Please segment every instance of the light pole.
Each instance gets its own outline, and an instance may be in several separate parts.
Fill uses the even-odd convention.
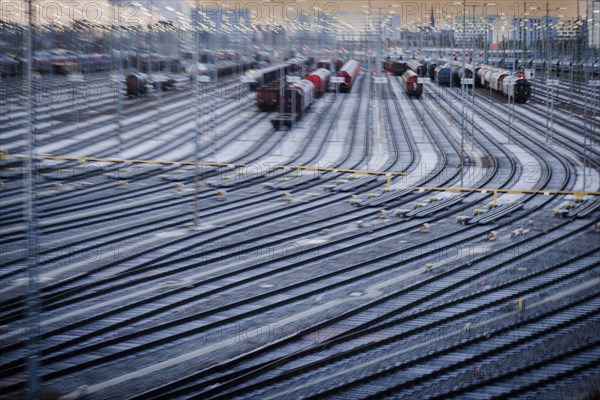
[[[486,17],[486,35],[484,47],[484,64],[488,65],[488,61],[489,41],[489,17],[486,11],[485,19]],[[487,6],[491,5],[495,5],[495,3],[487,3],[483,5],[485,11],[487,8]]]
[[[477,4],[473,5],[472,23],[472,27],[473,37],[472,42],[473,46],[471,50],[471,64],[472,76],[471,97],[472,101],[471,118],[471,133],[470,137],[471,145],[471,151],[474,147],[474,124],[475,102],[475,70],[473,67],[473,60],[475,49],[475,16]]]
[[[466,36],[465,32],[466,24],[466,0],[463,0],[462,19],[463,19],[462,24],[463,29],[462,36],[462,42],[463,46],[462,53],[462,60],[461,83],[461,127],[460,162],[460,184],[462,188],[464,185],[464,161],[465,153],[464,155],[465,133],[465,86],[464,82],[465,76],[465,68]]]
[[[40,334],[39,329],[40,325],[38,267],[38,236],[37,226],[35,180],[36,175],[35,166],[35,146],[34,95],[32,87],[32,41],[34,12],[32,0],[28,0],[28,15],[27,26],[25,30],[24,45],[26,62],[24,78],[23,82],[27,116],[27,155],[25,161],[25,218],[27,222],[27,265],[28,277],[27,300],[27,371],[28,375],[27,396],[30,400],[40,398],[39,358],[40,350]]]
[[[552,46],[550,45],[549,22],[549,17],[550,11],[564,10],[566,7],[561,7],[550,10],[549,7],[549,0],[547,0],[546,3],[545,28],[546,56],[546,85],[551,87],[546,90],[546,114],[550,116],[550,119],[546,118],[546,122],[545,126],[546,130],[546,135],[545,139],[546,143],[551,142],[553,134],[553,124],[554,102],[554,91],[556,86],[554,80],[550,81],[550,69],[551,71],[550,63],[552,60]]]
[[[123,132],[122,109],[122,85],[124,84],[123,69],[123,61],[122,38],[122,33],[120,17],[120,13],[118,13],[118,21],[119,35],[118,39],[119,45],[119,58],[118,73],[116,77],[113,76],[113,81],[115,84],[116,89],[117,105],[117,133],[116,131],[118,145],[117,150],[117,157],[122,157],[123,147]]]
[[[193,67],[192,67],[194,107],[194,180],[194,198],[193,221],[192,229],[197,229],[199,226],[199,197],[200,157],[200,103],[199,92],[198,59],[199,43],[198,20],[199,16],[198,11],[199,7],[198,0],[196,0],[192,20],[193,43],[192,52]]]

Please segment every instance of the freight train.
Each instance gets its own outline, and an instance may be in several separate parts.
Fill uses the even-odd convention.
[[[330,81],[331,73],[328,69],[323,68],[319,68],[307,76],[306,79],[312,82],[315,86],[315,90],[316,96],[322,96],[328,89]]]
[[[420,97],[423,92],[423,83],[419,82],[419,76],[414,71],[410,70],[405,71],[401,78],[402,81],[402,85],[408,96]]]
[[[453,71],[448,66],[444,65],[439,65],[441,66],[436,67],[434,76],[436,81],[438,85],[441,85],[450,86],[452,82],[452,73]]]
[[[256,89],[256,100],[257,106],[260,111],[271,111],[276,110],[279,104],[280,94],[280,81],[276,80],[268,84]]]
[[[331,70],[334,65],[331,60],[327,59],[322,59],[318,61],[316,66],[318,70],[319,69],[323,68],[329,70]]]
[[[248,71],[252,65],[252,61],[247,60],[245,61],[243,60],[238,62],[230,61],[222,61],[215,65],[211,64],[199,63],[196,66],[196,70],[198,75],[212,76],[216,73],[218,78],[220,78],[234,74],[241,70],[242,71]],[[186,68],[186,72],[190,75],[190,80],[193,80],[193,72],[194,68],[193,64]]]
[[[359,72],[359,62],[355,60],[348,60],[337,73],[336,76],[344,78],[344,83],[340,84],[340,92],[348,92],[351,90],[354,83]]]
[[[244,81],[248,83],[252,91],[269,84],[274,81],[281,78],[282,71],[283,69],[283,76],[302,70],[303,67],[309,67],[309,59],[302,57],[295,57],[288,60],[287,62],[261,68],[251,69],[247,71],[244,77]]]
[[[285,86],[284,91],[284,98],[283,100],[284,114],[279,114],[270,121],[277,130],[283,123],[284,126],[291,127],[292,123],[305,115],[313,102],[315,97],[315,85],[310,81],[305,79]]]
[[[127,96],[132,97],[142,95],[147,93],[149,88],[155,88],[153,89],[162,91],[174,89],[175,85],[175,80],[167,76],[156,74],[152,76],[152,80],[146,73],[137,72],[127,75],[125,82],[126,86],[126,92]]]
[[[400,60],[395,61],[391,60],[385,60],[387,61],[383,61],[382,65],[384,70],[392,74],[397,76],[401,76],[409,67],[407,63],[407,62]]]
[[[455,86],[460,87],[461,85],[462,78],[469,79],[469,80],[474,78],[474,69],[472,65],[466,62],[464,68],[464,74],[463,71],[463,63],[459,61],[454,61],[446,64],[447,67],[451,69],[452,73],[451,83]],[[466,86],[472,86],[472,83],[465,83]],[[471,80],[466,82],[472,82]]]
[[[407,63],[408,68],[414,72],[420,77],[424,77],[427,76],[428,70],[427,66],[427,62],[415,60],[409,60]]]
[[[481,66],[478,70],[478,78],[477,80],[481,86],[491,89],[491,90],[513,98],[516,103],[525,103],[531,96],[531,83],[519,74],[513,74],[508,70],[487,66]]]

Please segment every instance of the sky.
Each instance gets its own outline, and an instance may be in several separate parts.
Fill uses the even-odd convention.
[[[85,19],[93,22],[112,23],[119,21],[136,24],[147,22],[152,14],[155,19],[160,14],[163,19],[177,20],[176,10],[189,19],[191,4],[198,4],[201,9],[246,10],[254,21],[278,23],[283,20],[296,20],[299,10],[314,17],[316,8],[328,15],[355,21],[367,11],[368,0],[344,0],[340,1],[318,0],[275,0],[267,1],[223,0],[219,1],[187,0],[33,0],[37,5],[37,18],[43,22],[68,25],[72,19]],[[393,1],[371,0],[371,13],[376,16],[390,12],[400,16],[402,24],[429,22],[432,6],[436,13],[436,25],[443,25],[462,11],[462,6],[456,5],[455,1],[435,0]],[[522,16],[525,10],[530,16],[545,15],[546,0],[537,1],[491,0],[483,1],[467,0],[468,16],[475,10],[475,16],[499,14],[503,13],[509,16]],[[27,0],[0,0],[0,19],[12,21],[27,22]],[[555,16],[561,15],[571,18],[577,16],[577,4],[579,3],[579,15],[585,15],[586,0],[549,0],[550,15]],[[154,14],[149,12],[152,3]]]

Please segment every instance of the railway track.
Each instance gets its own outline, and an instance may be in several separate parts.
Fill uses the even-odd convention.
[[[595,366],[588,360],[597,345],[583,334],[572,347],[526,361],[477,381],[455,380],[461,370],[497,357],[508,364],[521,348],[537,349],[552,343],[555,348],[576,326],[587,332],[597,323],[597,293],[587,285],[597,279],[596,249],[581,249],[576,243],[589,236],[593,222],[556,220],[539,228],[535,224],[547,218],[548,208],[563,201],[555,195],[540,201],[525,195],[526,209],[494,223],[493,227],[454,224],[457,214],[490,200],[490,195],[460,195],[461,202],[424,218],[401,218],[347,205],[347,193],[319,191],[322,184],[338,184],[342,174],[329,173],[295,183],[292,170],[242,179],[227,188],[231,201],[210,204],[202,212],[203,231],[183,234],[179,228],[185,218],[160,216],[167,204],[145,199],[166,184],[156,183],[158,169],[136,178],[138,182],[152,182],[150,188],[139,188],[141,206],[146,203],[157,210],[140,208],[138,215],[154,219],[136,225],[147,232],[158,229],[167,235],[154,245],[112,261],[102,260],[85,273],[43,283],[44,331],[44,380],[73,398],[87,389],[91,398],[122,398],[123,393],[136,398],[242,398],[329,397],[401,395],[476,396],[477,391],[516,394],[539,388],[544,379],[526,378],[519,385],[513,377],[533,366],[553,368],[562,360],[569,360],[569,367],[553,373],[559,378]],[[402,105],[400,87],[394,82],[369,112],[366,103],[372,96],[367,83],[354,110],[350,136],[339,139],[346,144],[342,151],[333,149],[336,142],[326,115],[334,113],[330,107],[314,124],[328,127],[313,131],[291,152],[289,136],[266,140],[252,158],[309,163],[325,158],[340,168],[362,168],[366,165],[412,173],[407,188],[428,184],[457,185],[458,140],[445,126],[448,106],[438,103],[436,113],[415,103]],[[523,156],[514,157],[489,129],[503,132],[497,120],[482,115],[466,171],[476,171],[470,161],[482,155],[490,162],[491,170],[468,183],[477,186],[514,187],[524,175]],[[514,141],[532,154],[541,170],[532,182],[535,189],[573,187],[572,164],[562,155],[525,137],[514,137]],[[23,343],[14,329],[1,346],[7,358],[2,367],[5,383],[18,377],[23,364]],[[18,295],[0,304],[0,322],[14,328],[23,315]],[[111,237],[104,245],[126,238],[140,240],[128,219],[116,230],[106,221],[102,234]],[[392,196],[381,206],[390,211],[431,195],[416,192],[396,197]],[[80,237],[71,243],[95,246],[101,236],[85,232],[86,218],[70,229]],[[389,125],[379,143],[366,133],[380,111]],[[365,197],[384,186],[380,181],[369,181],[350,192]],[[523,295],[527,300],[527,316],[502,307]],[[275,325],[289,328],[264,338],[249,332]],[[414,234],[424,221],[435,226],[435,233],[416,240]],[[423,174],[417,166],[432,158],[444,166]],[[561,248],[561,257],[550,264],[531,263]],[[431,118],[417,131],[410,116],[426,113]],[[103,206],[110,204],[106,188],[88,192],[89,201],[104,195]],[[270,205],[283,191],[288,190],[297,201]],[[228,168],[228,172],[212,170],[203,176],[217,180],[240,169]],[[65,217],[84,210],[87,200],[72,203]],[[407,342],[426,344],[407,357],[403,349]],[[494,229],[500,233],[498,242],[486,243],[482,238]],[[428,336],[445,332],[448,342],[427,342]],[[14,380],[4,388],[14,393],[23,383]],[[68,258],[61,254],[47,263],[49,268]],[[486,340],[489,333],[504,340],[493,345]],[[411,367],[416,371],[412,380],[400,374]],[[520,237],[511,233],[515,226],[527,227]],[[466,336],[464,325],[472,321],[476,328]],[[57,219],[55,236],[65,232]],[[259,188],[264,182],[276,182],[272,188]],[[229,337],[231,327],[246,327]],[[492,376],[507,384],[498,389]],[[6,281],[17,276],[14,270],[3,277]],[[126,217],[117,209],[112,219]],[[456,108],[449,124],[456,126]],[[391,185],[399,194],[401,181]],[[1,267],[3,272],[12,267],[10,261]],[[134,362],[142,356],[146,368]],[[201,199],[209,201],[216,188]],[[374,391],[382,381],[385,392]],[[156,383],[149,392],[148,377]],[[294,243],[293,251],[285,251],[289,243]],[[536,321],[550,321],[541,328]],[[60,204],[60,196],[48,203]],[[156,375],[168,369],[170,376]],[[529,217],[536,222],[527,228]]]

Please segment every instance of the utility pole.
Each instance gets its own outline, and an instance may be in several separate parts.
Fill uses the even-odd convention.
[[[194,193],[193,228],[198,228],[199,224],[199,197],[200,191],[199,187],[200,171],[200,103],[199,94],[198,57],[199,43],[198,36],[198,22],[199,14],[198,10],[199,6],[199,0],[195,0],[195,10],[193,14],[192,26],[193,38],[192,54],[193,62],[192,70],[194,103],[194,180]]]
[[[520,69],[524,71],[525,67],[525,60],[527,59],[526,54],[526,45],[527,37],[526,33],[527,27],[527,23],[529,20],[527,16],[528,14],[526,1],[524,1],[523,4],[523,17],[522,36],[521,34],[522,40],[522,45],[521,62]]]
[[[36,207],[36,189],[35,181],[36,177],[35,156],[35,146],[34,95],[32,85],[32,37],[34,12],[33,5],[33,0],[28,0],[28,17],[27,28],[25,29],[24,50],[27,60],[25,70],[24,88],[27,116],[27,155],[25,161],[25,216],[27,223],[27,265],[28,277],[27,300],[27,372],[28,376],[27,395],[28,399],[37,399],[41,397],[39,371],[40,337],[39,329],[40,325],[38,266],[38,237]]]
[[[546,3],[545,28],[545,39],[546,47],[545,51],[546,55],[546,83],[547,85],[550,78],[550,63],[551,59],[550,54],[549,28],[549,0],[547,0]],[[546,94],[546,115],[550,113],[549,109],[550,102],[549,91],[547,87]],[[548,142],[549,130],[549,121],[546,117],[545,129],[546,127],[546,142]]]
[[[466,26],[466,0],[463,0],[463,19],[462,42],[463,46],[462,53],[462,60],[461,83],[461,101],[462,105],[461,110],[461,134],[460,157],[460,184],[462,188],[464,185],[464,179],[463,175],[464,169],[464,161],[465,153],[464,155],[465,133],[465,86],[464,82],[465,76],[465,66],[466,38],[465,32]]]
[[[472,107],[471,114],[471,133],[470,137],[471,143],[471,151],[474,147],[474,129],[475,97],[475,70],[473,60],[475,52],[475,33],[476,35],[475,22],[476,4],[473,5],[472,26],[472,30],[473,34],[472,45],[470,61],[471,61],[470,65],[472,70],[472,78],[473,80],[471,88]]]

